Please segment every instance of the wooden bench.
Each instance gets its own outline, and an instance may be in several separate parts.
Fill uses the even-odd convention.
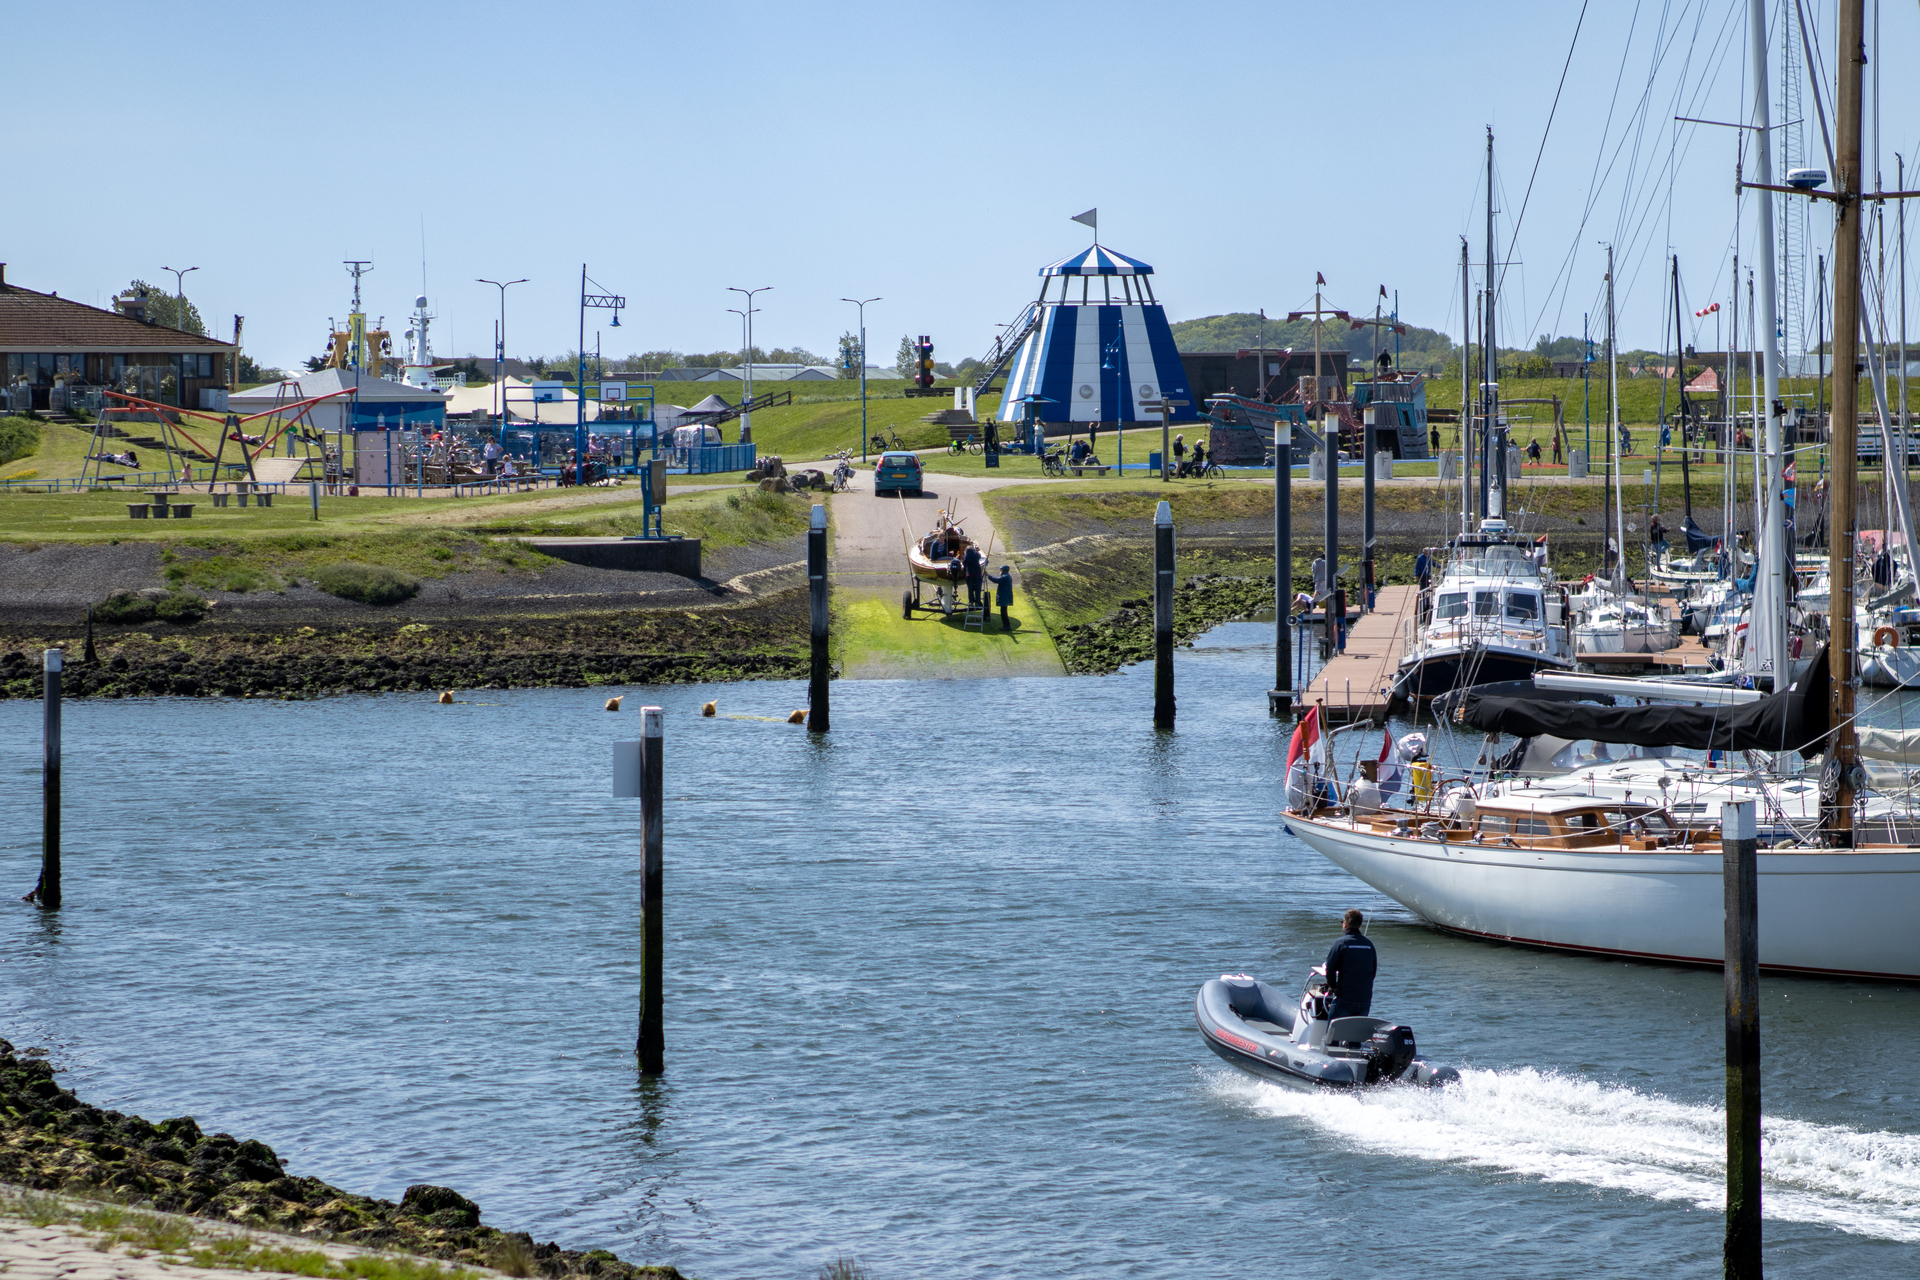
[[[1102,479],[1111,468],[1111,464],[1083,464],[1077,465],[1069,464],[1069,469],[1073,471],[1076,477],[1082,477],[1086,471],[1096,471]]]

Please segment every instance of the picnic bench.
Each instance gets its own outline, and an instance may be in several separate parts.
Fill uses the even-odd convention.
[[[1102,479],[1111,468],[1111,464],[1085,463],[1083,464],[1067,464],[1076,477],[1082,477],[1086,471],[1096,471]]]

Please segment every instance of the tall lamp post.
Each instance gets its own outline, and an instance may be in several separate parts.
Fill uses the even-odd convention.
[[[494,384],[499,397],[496,408],[497,430],[500,443],[504,450],[505,403],[504,377],[505,307],[506,290],[513,285],[528,282],[523,278],[512,281],[502,282],[486,279],[476,279],[480,283],[494,284],[499,290],[500,314],[496,339],[495,374]]]
[[[745,357],[746,369],[746,404],[751,405],[753,398],[752,358],[753,354],[751,316],[755,311],[752,300],[755,293],[771,290],[772,286],[764,286],[752,289],[729,287],[729,291],[741,292],[745,295],[746,343]],[[742,428],[741,443],[751,441],[751,412],[747,410],[742,412]]]
[[[184,329],[185,312],[183,287],[184,275],[200,269],[196,266],[184,269],[176,269],[169,267],[163,267],[164,270],[176,275],[176,298],[179,305],[176,320],[180,323],[176,326]]]
[[[864,323],[864,305],[869,302],[875,302],[883,299],[877,297],[863,300],[847,298],[840,299],[854,304],[859,310],[859,349],[862,423],[862,463],[867,462],[868,446],[867,388],[865,349],[866,333]]]
[[[586,482],[587,446],[584,412],[584,339],[585,311],[590,308],[610,309],[614,311],[613,326],[618,326],[618,311],[626,305],[624,296],[607,293],[594,294],[588,292],[589,284],[604,288],[589,280],[584,262],[582,267],[579,318],[579,334],[577,343],[576,398],[575,484],[583,487]]]

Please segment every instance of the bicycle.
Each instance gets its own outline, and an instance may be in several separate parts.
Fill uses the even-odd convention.
[[[1067,469],[1064,450],[1056,447],[1046,449],[1042,452],[1041,459],[1043,475],[1064,477],[1067,473]]]

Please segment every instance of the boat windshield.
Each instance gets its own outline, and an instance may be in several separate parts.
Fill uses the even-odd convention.
[[[1436,616],[1441,619],[1450,619],[1464,617],[1468,610],[1468,596],[1463,592],[1443,593],[1439,598]]]
[[[1525,549],[1512,545],[1499,544],[1487,546],[1463,549],[1453,568],[1455,573],[1478,576],[1533,576],[1535,571],[1533,561]]]

